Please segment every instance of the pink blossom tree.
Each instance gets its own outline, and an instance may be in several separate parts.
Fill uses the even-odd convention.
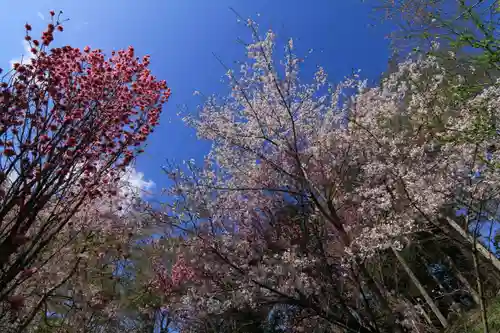
[[[294,55],[292,40],[285,49],[283,68],[274,59],[274,33],[268,32],[264,40],[258,37],[254,24],[249,22],[255,38],[246,48],[251,62],[242,65],[239,74],[227,71],[232,94],[224,98],[209,97],[198,116],[187,116],[186,121],[195,127],[200,137],[212,141],[213,146],[202,170],[170,170],[169,174],[175,183],[171,193],[180,199],[163,215],[155,214],[158,219],[182,231],[187,237],[183,259],[183,287],[167,283],[164,291],[183,290],[182,302],[170,305],[185,315],[219,313],[231,308],[258,308],[266,304],[280,303],[301,308],[303,315],[315,318],[313,322],[340,327],[346,330],[372,332],[401,330],[406,318],[422,318],[418,313],[405,310],[411,302],[393,296],[387,288],[373,277],[366,265],[374,254],[391,250],[405,267],[409,267],[398,253],[415,234],[437,228],[447,230],[451,227],[439,218],[447,206],[454,205],[464,192],[475,204],[495,198],[498,174],[495,168],[482,168],[488,175],[488,182],[471,181],[470,173],[484,163],[478,154],[498,140],[495,133],[477,131],[475,126],[484,115],[484,107],[493,113],[499,100],[498,87],[487,87],[481,93],[464,100],[452,98],[464,82],[463,77],[447,75],[446,70],[434,56],[403,62],[379,87],[369,88],[355,75],[336,86],[328,85],[326,73],[319,67],[311,84],[305,84],[298,79],[300,59]],[[449,324],[417,278],[414,282],[443,326]],[[285,218],[285,223],[277,223],[277,216],[288,206],[303,207],[298,219]],[[382,323],[375,318],[386,318]]]

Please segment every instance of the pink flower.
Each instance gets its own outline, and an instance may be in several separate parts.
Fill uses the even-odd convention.
[[[7,156],[14,156],[16,153],[14,149],[12,148],[5,148],[3,152],[4,155]]]
[[[50,139],[48,135],[46,134],[42,134],[44,135],[41,135],[39,139],[41,143],[45,143],[49,141],[50,141]]]

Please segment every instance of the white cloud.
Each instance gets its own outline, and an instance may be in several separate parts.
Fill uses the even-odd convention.
[[[45,20],[45,16],[40,12],[37,12],[38,17],[42,20]]]
[[[153,181],[144,177],[144,173],[138,171],[133,167],[128,167],[123,175],[122,174],[121,181],[116,198],[112,199],[111,210],[116,212],[114,213],[118,215],[123,215],[131,212],[134,210],[133,206],[137,199],[144,199],[145,197],[150,196],[155,185]],[[118,212],[116,209],[117,207],[121,207]]]
[[[31,52],[31,48],[29,43],[26,41],[24,39],[22,43],[24,48],[24,54],[23,52],[22,57],[12,59],[10,62],[11,67],[16,63],[28,63],[34,56]]]
[[[133,214],[135,210],[134,205],[137,199],[143,198],[149,195],[151,190],[155,187],[155,183],[152,180],[146,179],[143,173],[138,171],[133,167],[129,167],[121,177],[120,183],[118,185],[118,190],[115,196],[109,197],[106,196],[88,203],[88,206],[82,211],[84,215],[86,211],[90,213],[97,212],[101,217],[106,217],[104,220],[100,221],[98,227],[103,227],[103,224],[108,223],[108,227],[112,225],[118,221],[122,227],[124,223],[138,223],[134,220],[122,219],[116,219],[116,217],[123,217],[129,214]]]
[[[138,171],[133,167],[129,167],[126,172],[123,178],[124,181],[129,184],[130,190],[136,192],[136,194],[142,197],[148,194],[150,194],[151,190],[155,187],[155,183],[151,180],[146,180],[144,177],[144,173]]]

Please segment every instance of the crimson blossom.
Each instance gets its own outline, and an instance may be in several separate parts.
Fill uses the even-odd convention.
[[[64,31],[59,16],[51,12],[52,21],[39,39],[34,39],[30,32],[32,28],[27,23],[25,40],[31,47],[30,61],[14,64],[12,69],[4,75],[0,84],[0,293],[0,301],[8,300],[12,291],[22,283],[38,255],[81,208],[92,200],[115,195],[121,175],[138,154],[142,152],[146,139],[158,124],[163,104],[169,99],[170,91],[165,81],[156,79],[149,70],[150,56],[137,57],[133,48],[111,52],[111,57],[106,57],[100,49],[92,49],[87,46],[83,50],[69,46],[50,48],[55,30]]]

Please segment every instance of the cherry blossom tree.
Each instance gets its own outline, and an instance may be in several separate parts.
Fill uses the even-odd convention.
[[[27,277],[43,269],[43,256],[52,256],[43,251],[62,233],[85,229],[88,219],[74,217],[85,210],[97,200],[117,195],[121,177],[135,157],[143,151],[143,143],[158,123],[163,103],[167,102],[170,92],[165,81],[157,80],[148,68],[149,56],[137,58],[133,47],[113,52],[107,59],[101,50],[86,47],[82,50],[69,46],[50,48],[56,31],[64,31],[60,16],[51,11],[52,21],[38,40],[31,33],[32,27],[26,23],[26,40],[31,48],[31,61],[17,64],[3,76],[0,91],[0,189],[0,299],[2,306],[16,308],[23,302],[15,292]]]
[[[481,158],[497,140],[495,110],[500,99],[498,88],[494,85],[466,98],[455,98],[465,82],[463,76],[449,76],[437,57],[430,56],[405,61],[377,87],[368,88],[357,74],[336,86],[328,84],[326,72],[320,67],[309,85],[299,80],[299,58],[294,54],[292,41],[285,47],[285,58],[281,67],[274,55],[274,33],[268,32],[263,39],[259,37],[254,23],[249,21],[255,39],[247,47],[250,62],[242,64],[238,74],[227,70],[231,94],[226,98],[209,97],[198,116],[187,115],[186,121],[196,129],[200,137],[212,141],[213,145],[203,168],[175,169],[167,171],[174,182],[171,194],[179,199],[169,206],[165,214],[153,213],[157,219],[182,231],[187,239],[178,265],[159,274],[163,292],[170,295],[180,291],[183,295],[177,303],[171,296],[169,306],[177,311],[188,327],[190,316],[214,315],[232,308],[260,308],[267,304],[283,304],[300,309],[300,317],[314,318],[312,322],[351,331],[376,332],[400,330],[425,317],[414,309],[411,300],[393,295],[366,267],[375,254],[392,252],[444,327],[449,324],[420,281],[399,253],[416,235],[434,230],[457,234],[466,243],[468,227],[456,229],[456,223],[439,217],[449,215],[449,209],[467,198],[470,209],[497,197],[497,169]],[[297,220],[287,216],[281,223],[278,217],[289,206],[300,207]],[[477,169],[488,181],[473,180]]]

